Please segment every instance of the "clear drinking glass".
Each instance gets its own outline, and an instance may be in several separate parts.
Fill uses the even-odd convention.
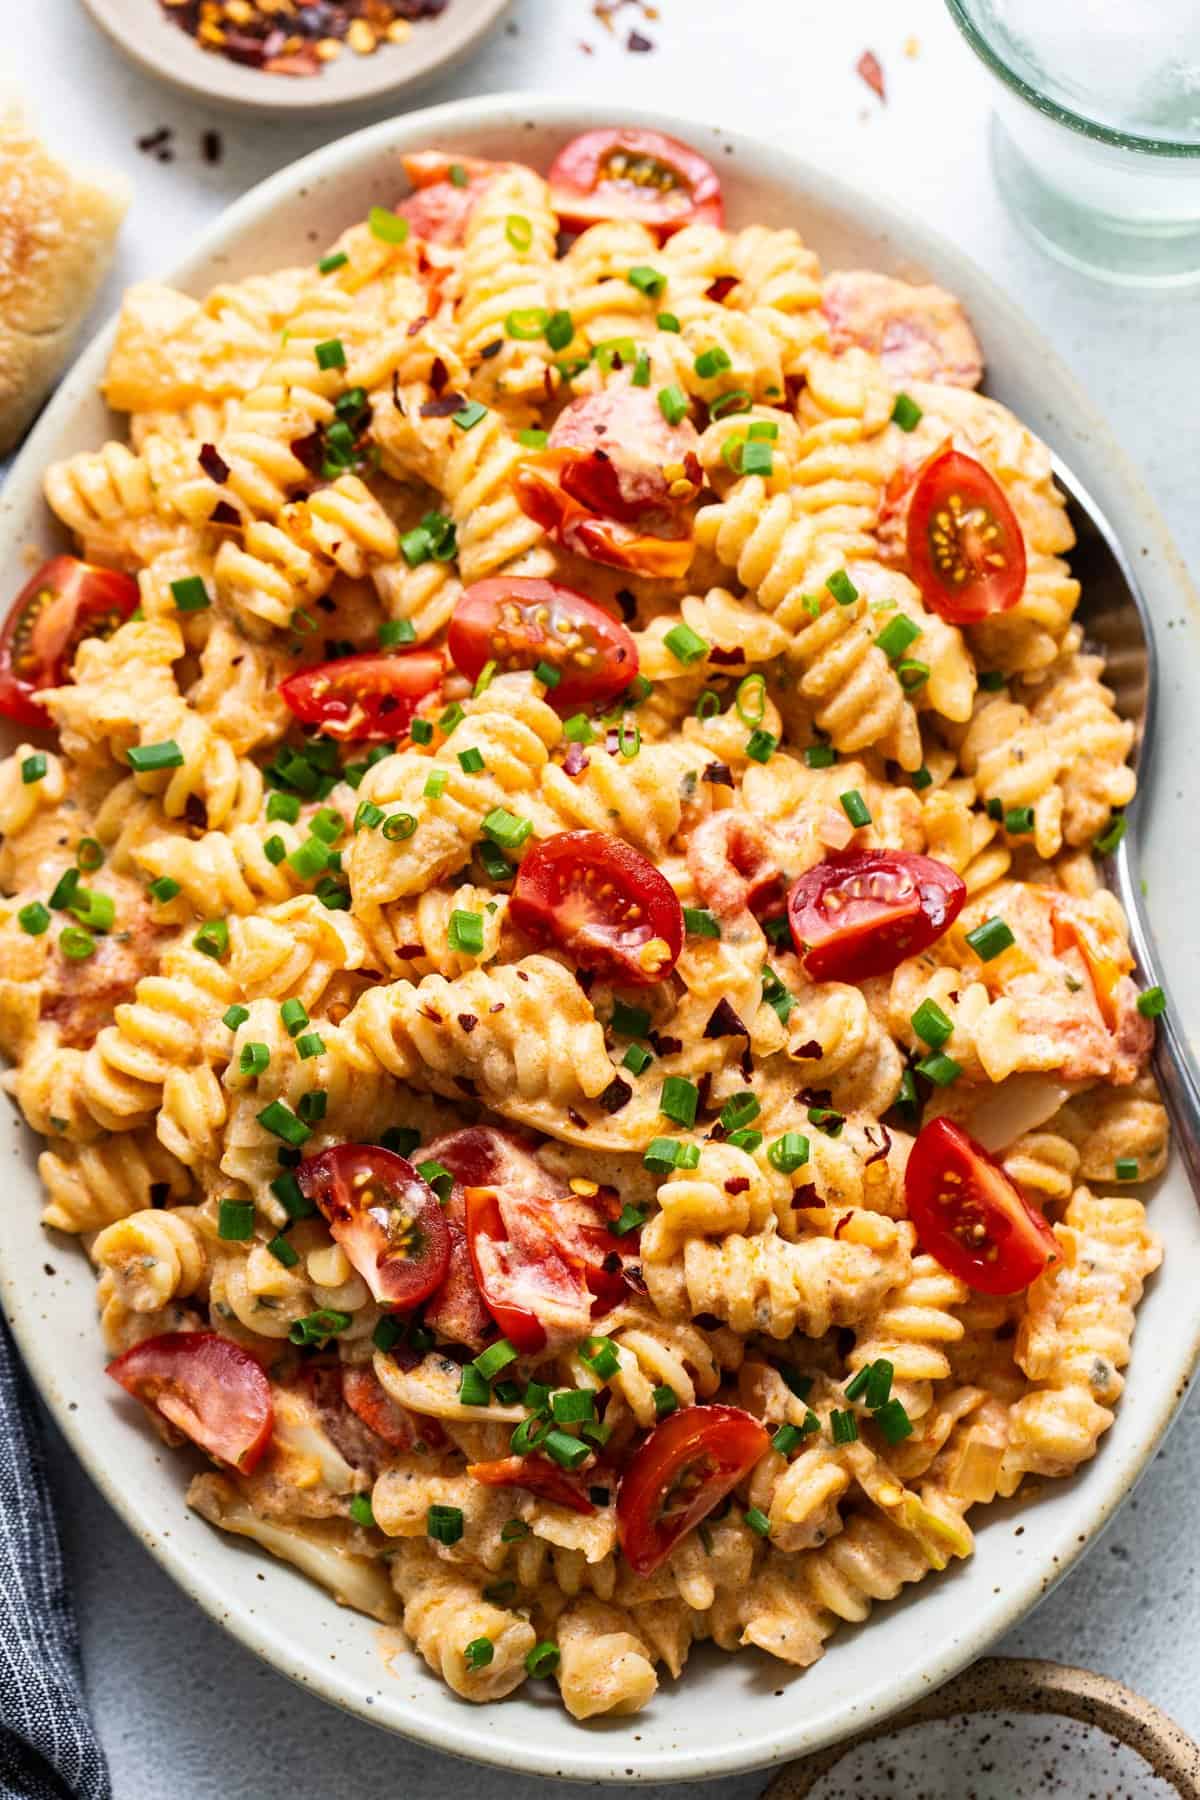
[[[952,19],[997,80],[992,135],[992,158],[1000,190],[1021,222],[1048,251],[1078,268],[1123,283],[1171,284],[1200,279],[1200,5],[1197,0],[946,0]]]

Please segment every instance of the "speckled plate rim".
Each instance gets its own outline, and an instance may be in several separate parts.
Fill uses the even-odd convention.
[[[37,1205],[29,1135],[16,1125],[14,1202],[0,1210],[0,1291],[30,1369],[63,1432],[107,1498],[180,1585],[246,1646],[329,1701],[434,1748],[506,1768],[592,1781],[686,1780],[735,1774],[819,1749],[911,1704],[983,1652],[1065,1574],[1129,1495],[1173,1418],[1200,1355],[1200,1317],[1192,1299],[1200,1278],[1200,1214],[1177,1165],[1159,1182],[1151,1214],[1169,1247],[1165,1269],[1149,1283],[1124,1402],[1097,1458],[1071,1482],[1048,1485],[1035,1505],[1009,1504],[981,1526],[977,1556],[879,1611],[864,1628],[839,1634],[825,1659],[799,1678],[751,1653],[727,1659],[701,1650],[678,1686],[666,1686],[642,1715],[579,1726],[530,1688],[501,1706],[479,1711],[449,1695],[411,1655],[382,1673],[378,1627],[338,1608],[297,1574],[216,1534],[184,1506],[185,1472],[131,1416],[100,1370],[84,1259],[30,1227]],[[1165,527],[1122,450],[1051,349],[1003,293],[955,249],[899,208],[781,150],[699,123],[614,105],[605,118],[674,131],[709,151],[727,180],[733,219],[793,219],[834,267],[860,259],[909,275],[938,277],[965,298],[989,354],[990,386],[1048,439],[1097,499],[1132,553],[1160,622],[1183,603],[1159,710],[1162,743],[1184,754],[1194,727],[1194,694],[1200,691],[1200,613]],[[323,206],[343,222],[375,196],[398,150],[432,143],[482,154],[516,153],[542,163],[566,137],[596,122],[594,106],[519,95],[450,103],[376,126],[332,145],[275,176],[230,208],[171,279],[196,289],[291,254]],[[0,499],[0,573],[12,588],[31,540],[48,538],[39,480],[46,463],[104,430],[95,388],[113,335],[109,326],[79,359],[25,449]],[[1151,918],[1163,944],[1189,942],[1188,882],[1157,884]],[[1147,796],[1151,846],[1177,867],[1181,845],[1167,818],[1156,832],[1153,794],[1172,758],[1158,756]]]
[[[288,77],[250,68],[200,48],[183,30],[164,15],[158,0],[81,0],[86,10],[119,50],[151,76],[226,110],[308,117],[365,107],[430,81],[467,56],[502,17],[512,0],[449,0],[446,10],[435,18],[415,21],[411,38],[402,45],[384,45],[365,57],[348,50],[313,77]]]

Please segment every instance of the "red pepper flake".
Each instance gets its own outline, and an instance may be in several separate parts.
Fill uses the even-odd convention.
[[[209,442],[201,446],[198,456],[199,465],[206,475],[217,484],[222,484],[227,481],[230,472],[229,468],[215,446]]]
[[[578,46],[581,52],[589,56],[594,55],[594,49],[592,45],[584,40],[578,40]]]
[[[706,290],[706,298],[718,303],[723,302],[728,295],[738,284],[737,277],[733,275],[723,275],[716,278]]]
[[[638,31],[631,29],[626,40],[626,50],[635,53],[644,53],[652,51],[655,47],[653,41],[646,37]]]
[[[220,133],[212,128],[203,132],[201,139],[201,148],[204,161],[212,166],[221,162],[223,151],[223,145]]]
[[[145,153],[154,153],[165,147],[169,142],[173,134],[172,128],[164,126],[135,140],[137,149]]]
[[[808,1183],[795,1188],[791,1200],[791,1208],[795,1210],[818,1208],[822,1203],[814,1184]]]
[[[226,501],[222,500],[217,505],[210,516],[210,524],[240,527],[242,523],[241,517],[235,508]]]
[[[886,104],[886,93],[884,73],[877,56],[870,50],[863,52],[855,66],[856,72],[863,81],[877,96],[882,104]]]

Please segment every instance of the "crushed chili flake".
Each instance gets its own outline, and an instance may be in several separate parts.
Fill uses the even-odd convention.
[[[651,51],[655,48],[653,41],[646,37],[642,33],[631,29],[626,40],[626,47],[628,51],[636,53],[643,53]]]
[[[882,104],[886,104],[886,90],[883,69],[876,55],[867,49],[860,57],[855,66],[856,72],[863,81],[877,96]]]
[[[348,49],[359,55],[368,55],[385,45],[402,43],[411,35],[411,21],[438,16],[449,0],[159,0],[164,13],[206,50],[224,55],[232,61],[270,73],[301,77],[314,75]]]
[[[212,129],[202,132],[201,143],[202,155],[206,163],[213,165],[220,163],[223,152],[223,143],[220,133]]]
[[[173,128],[164,126],[159,128],[136,139],[136,146],[141,152],[152,153],[159,151],[167,146],[173,134]]]
[[[201,446],[198,456],[199,465],[206,475],[220,485],[227,481],[230,471],[214,444],[206,443]]]

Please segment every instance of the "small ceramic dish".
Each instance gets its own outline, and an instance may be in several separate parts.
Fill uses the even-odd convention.
[[[87,11],[118,47],[148,74],[227,110],[309,116],[363,107],[423,83],[465,58],[508,8],[511,0],[450,0],[441,15],[414,22],[410,38],[401,44],[383,44],[369,55],[357,54],[348,47],[312,76],[290,76],[241,65],[220,53],[203,49],[165,13],[158,0],[81,0]]]
[[[640,1714],[579,1725],[533,1682],[505,1703],[475,1708],[448,1691],[394,1633],[342,1608],[294,1570],[215,1531],[185,1505],[185,1488],[200,1459],[167,1451],[107,1377],[94,1314],[94,1276],[80,1247],[42,1232],[34,1139],[13,1117],[0,1210],[0,1298],[46,1404],[98,1486],[184,1590],[246,1645],[301,1684],[369,1721],[432,1746],[512,1770],[598,1782],[704,1780],[786,1761],[840,1741],[907,1707],[981,1655],[1068,1571],[1133,1489],[1178,1408],[1200,1353],[1200,1212],[1176,1158],[1149,1200],[1167,1254],[1142,1303],[1124,1397],[1096,1458],[1074,1477],[979,1518],[976,1555],[834,1638],[823,1660],[801,1675],[752,1651],[727,1658],[705,1645]],[[830,171],[723,128],[616,105],[504,95],[412,112],[333,143],[276,175],[236,203],[166,279],[192,294],[313,255],[373,204],[392,205],[403,186],[400,153],[430,146],[483,157],[518,158],[544,171],[564,142],[602,120],[668,131],[693,142],[719,166],[730,224],[795,225],[830,269],[869,267],[917,280],[937,280],[961,296],[986,351],[989,391],[1011,407],[1065,459],[1133,557],[1158,627],[1172,623],[1155,728],[1160,748],[1146,781],[1138,855],[1171,1003],[1184,1029],[1200,1020],[1200,959],[1193,953],[1200,844],[1174,794],[1192,758],[1200,677],[1200,622],[1177,551],[1121,447],[1046,342],[1009,299],[952,246],[896,206]],[[28,577],[28,561],[68,547],[42,500],[42,476],[50,461],[102,444],[116,427],[97,390],[114,335],[110,326],[79,359],[35,430],[0,494],[0,592],[14,593]]]

